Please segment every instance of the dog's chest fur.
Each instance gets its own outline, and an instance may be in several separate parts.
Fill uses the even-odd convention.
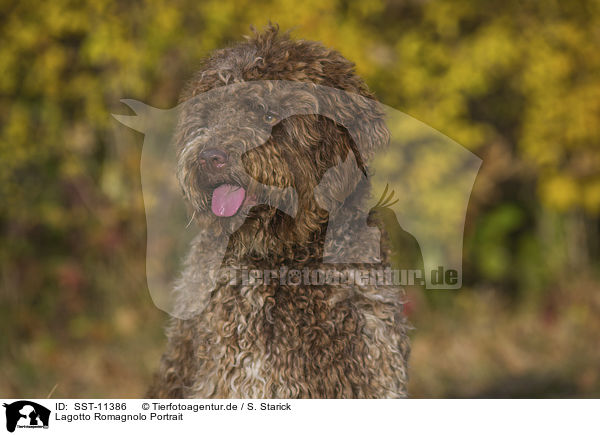
[[[242,281],[241,270],[270,270],[274,267],[272,262],[246,260],[241,262],[239,258],[228,264],[239,272],[235,283],[222,281],[210,294],[202,313],[188,320],[174,319],[168,331],[169,347],[163,358],[160,374],[150,394],[159,397],[238,398],[349,398],[406,397],[407,365],[409,346],[406,322],[402,313],[403,289],[397,286],[369,284],[288,284],[289,280],[271,279],[269,283]],[[308,256],[307,260],[286,265],[289,270],[335,270],[334,266],[324,264],[313,256]],[[192,251],[186,273],[193,274],[195,262],[202,261],[202,251]],[[352,268],[365,270],[371,266],[386,267],[389,249],[382,245],[383,263],[376,265],[353,265]],[[182,294],[198,294],[197,288],[181,288]],[[193,280],[183,278],[188,287]]]
[[[223,286],[215,290],[204,314],[190,320],[175,320],[169,331],[171,351],[166,354],[174,357],[166,361],[164,391],[157,391],[158,395],[192,397],[246,397],[300,398],[317,397],[404,397],[405,392],[408,344],[405,334],[405,324],[400,314],[399,295],[394,289],[357,288],[352,286],[291,286],[273,282],[269,285],[241,286]]]

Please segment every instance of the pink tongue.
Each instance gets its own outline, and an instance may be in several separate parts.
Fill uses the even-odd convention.
[[[236,186],[227,184],[222,184],[213,191],[212,198],[211,208],[214,214],[221,217],[229,217],[234,215],[240,208],[245,198],[245,189],[240,186]]]

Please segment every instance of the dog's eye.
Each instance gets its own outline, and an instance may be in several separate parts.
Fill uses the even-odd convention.
[[[207,128],[203,127],[196,127],[190,129],[186,132],[184,134],[183,140],[186,144],[187,143],[191,142],[203,136],[208,132]]]
[[[266,113],[263,117],[263,119],[266,123],[271,124],[275,123],[277,120],[276,116],[272,113]]]
[[[194,129],[188,134],[191,136],[200,136],[206,134],[207,130],[205,127],[198,127]]]

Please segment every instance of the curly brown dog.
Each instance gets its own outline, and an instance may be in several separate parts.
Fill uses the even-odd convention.
[[[225,233],[230,240],[221,266],[241,270],[337,270],[335,265],[323,264],[323,247],[331,209],[344,203],[347,222],[360,218],[356,208],[369,194],[368,178],[353,176],[338,163],[353,155],[362,173],[371,151],[359,151],[347,129],[327,117],[310,113],[293,116],[282,115],[282,101],[307,102],[311,99],[298,90],[278,99],[280,106],[273,107],[268,96],[279,91],[275,85],[260,86],[253,81],[295,81],[326,86],[374,100],[361,79],[354,73],[354,65],[338,53],[312,41],[296,40],[279,33],[276,26],[271,26],[236,46],[216,51],[186,88],[181,100],[189,100],[217,89],[235,89],[229,86],[245,82],[248,86],[235,90],[240,105],[188,105],[181,117],[177,139],[178,177],[201,232],[193,244],[177,288],[180,307],[195,305],[194,294],[206,299],[201,311],[186,319],[173,318],[168,330],[168,346],[149,396],[163,398],[391,398],[406,397],[408,344],[406,321],[402,315],[403,291],[398,286],[324,284],[320,285],[294,284],[275,279],[252,284],[220,280],[212,291],[198,288],[198,266],[208,261],[207,247]],[[262,197],[257,184],[294,189],[298,209],[293,218]],[[381,114],[372,107],[359,107],[369,136],[384,144],[389,135]],[[327,173],[333,181],[325,195],[331,205],[327,211],[315,196],[315,189]],[[383,229],[379,254],[382,268],[389,265],[390,252]],[[339,105],[339,116],[353,123],[353,113],[338,101],[330,101]],[[359,238],[350,226],[337,228],[339,238]],[[266,130],[241,126],[242,105],[245,118],[265,126]],[[253,140],[263,144],[250,150],[247,144]],[[356,243],[352,249],[363,252],[369,248]],[[355,269],[366,269],[368,265],[352,264]],[[375,216],[370,224],[380,226]]]

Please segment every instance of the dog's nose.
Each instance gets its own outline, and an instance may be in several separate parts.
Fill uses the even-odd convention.
[[[200,154],[200,162],[204,165],[206,165],[211,168],[222,168],[227,163],[228,159],[228,155],[224,151],[214,148],[204,149]]]

